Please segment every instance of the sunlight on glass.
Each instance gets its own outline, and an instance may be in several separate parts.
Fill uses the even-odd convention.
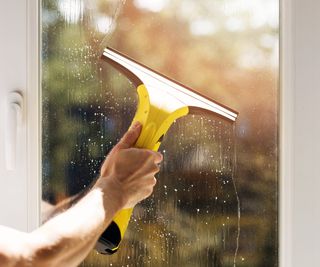
[[[226,22],[226,28],[230,31],[243,31],[245,28],[244,21],[239,18],[229,18]]]
[[[279,4],[277,1],[267,0],[238,0],[236,1],[225,1],[223,5],[224,5],[224,11],[226,15],[231,16],[237,15],[242,12],[246,12],[250,15],[251,19],[250,20],[251,26],[255,27],[259,27],[268,23],[270,26],[277,27],[279,19],[278,11],[279,9]]]
[[[199,19],[199,20],[192,21],[190,25],[190,30],[192,34],[197,35],[209,35],[214,34],[217,30],[216,26],[215,25],[212,21],[208,20],[203,20]]]
[[[115,30],[116,26],[114,22],[113,24],[113,19],[111,17],[104,15],[104,16],[102,15],[96,19],[95,23],[97,30],[101,33],[105,34],[109,33],[108,34],[112,33]]]
[[[238,63],[242,68],[254,68],[259,67],[265,64],[265,58],[262,52],[258,49],[254,47],[252,47],[245,51],[245,49],[242,54],[239,58]]]
[[[79,19],[81,19],[83,16],[84,9],[84,5],[83,1],[75,0],[63,0],[59,1],[59,8],[64,17],[65,21],[69,23],[77,23]]]
[[[260,39],[260,43],[263,47],[272,49],[272,48],[276,47],[276,46],[278,42],[277,38],[273,35],[269,34],[263,34]]]
[[[137,7],[150,10],[150,11],[154,12],[158,12],[162,10],[168,4],[169,0],[134,0],[134,4],[135,3]]]

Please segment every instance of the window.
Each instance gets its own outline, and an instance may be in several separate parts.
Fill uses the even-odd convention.
[[[53,206],[84,190],[98,175],[99,167],[105,155],[119,139],[131,123],[137,104],[136,90],[126,77],[99,59],[104,47],[108,45],[121,51],[164,74],[192,87],[241,113],[235,126],[217,117],[189,116],[177,120],[166,136],[160,148],[165,158],[157,187],[152,197],[136,208],[127,235],[118,252],[111,256],[102,256],[93,251],[81,266],[277,266],[278,248],[277,228],[278,216],[277,202],[278,194],[278,61],[278,16],[279,2],[274,0],[174,1],[159,0],[151,1],[144,0],[122,1],[42,0],[42,141],[42,199]],[[43,207],[43,220],[47,214]]]

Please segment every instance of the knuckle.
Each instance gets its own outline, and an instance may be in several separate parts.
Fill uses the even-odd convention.
[[[151,159],[152,155],[152,152],[148,150],[145,150],[144,155],[147,160],[150,159]]]
[[[152,158],[153,154],[154,153],[150,150],[145,149],[141,152],[144,153],[141,155],[143,155],[145,159],[149,159]]]
[[[157,165],[155,165],[155,171],[157,174],[160,170],[160,167]]]
[[[159,172],[160,171],[160,167],[156,164],[152,164],[150,167],[150,172],[151,174],[155,174]]]
[[[157,180],[154,176],[153,178],[153,186],[156,185],[157,181]]]
[[[148,183],[147,181],[148,187],[150,186],[153,187],[156,183],[156,178],[154,176],[150,176],[148,179]]]
[[[149,187],[146,192],[148,197],[149,196],[153,193],[153,187]]]

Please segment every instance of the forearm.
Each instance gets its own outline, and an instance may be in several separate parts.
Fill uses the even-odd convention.
[[[95,186],[89,193],[74,206],[67,211],[55,217],[30,234],[30,246],[29,244],[30,251],[29,258],[33,260],[31,266],[77,266],[83,260],[93,247],[99,237],[115,215],[121,208],[121,203],[117,203],[117,198],[112,201],[108,201],[109,196],[105,196],[99,186]]]
[[[46,223],[45,222],[63,212],[64,212],[81,199],[85,194],[84,194],[81,192],[76,195],[72,196],[61,201],[55,205],[49,203],[45,201],[42,201],[41,204],[41,211],[42,223]]]

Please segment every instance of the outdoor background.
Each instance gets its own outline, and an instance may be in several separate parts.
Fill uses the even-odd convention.
[[[165,137],[160,149],[164,154],[164,161],[153,196],[136,208],[125,239],[118,253],[111,256],[102,256],[93,251],[81,266],[249,266],[278,266],[278,201],[278,78],[279,30],[278,23],[279,3],[275,0],[126,0],[42,0],[42,114],[43,128],[42,141],[43,199],[54,205],[86,188],[99,175],[99,167],[108,151],[113,147],[129,126],[134,115],[138,99],[134,87],[124,76],[99,59],[104,47],[110,46],[172,78],[177,80],[238,111],[240,115],[235,125],[216,117],[188,116],[177,121]]]

